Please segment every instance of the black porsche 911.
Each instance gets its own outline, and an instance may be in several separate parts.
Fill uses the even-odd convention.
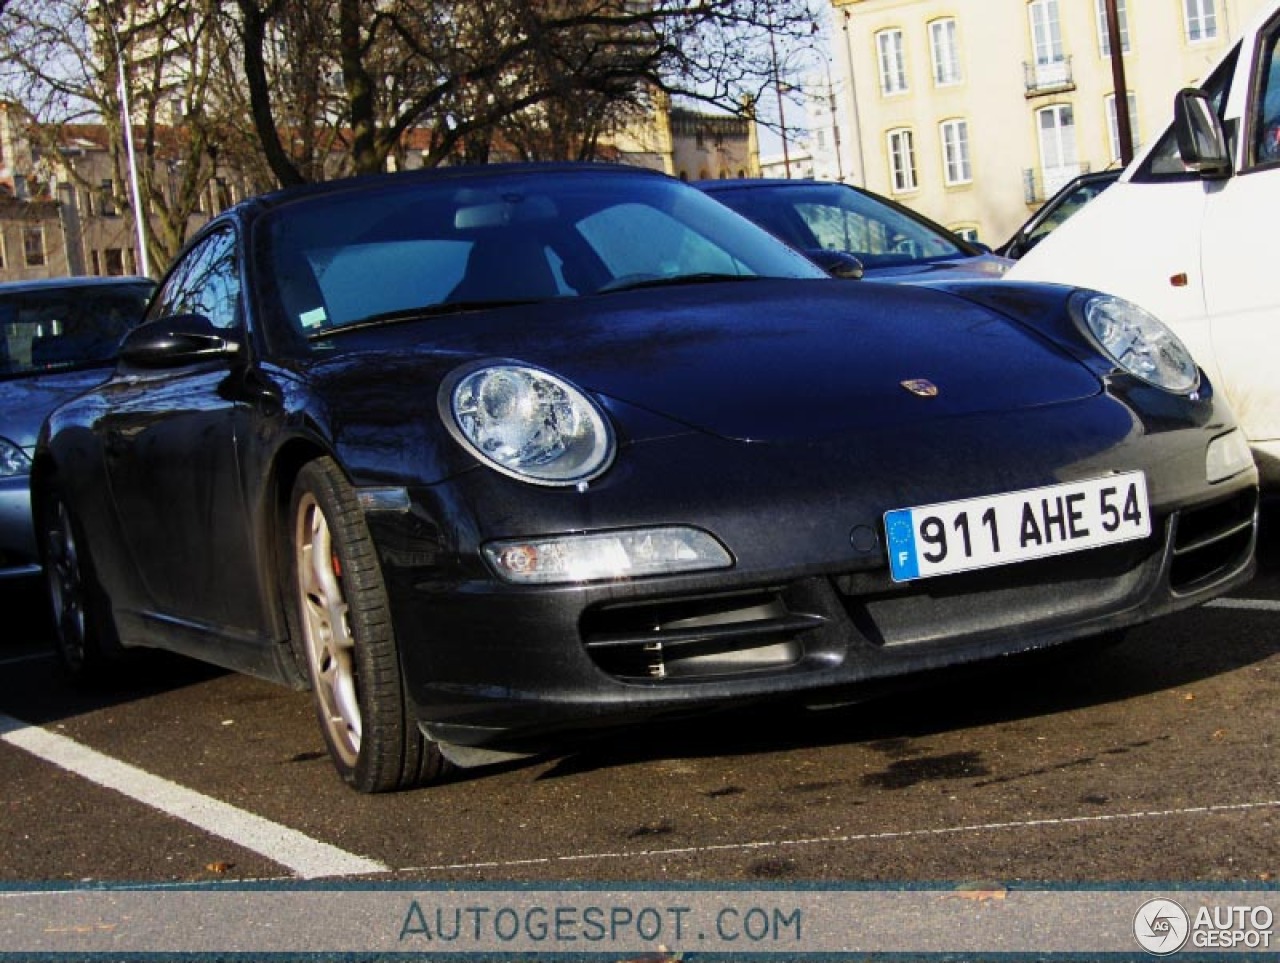
[[[248,200],[209,223],[175,261],[109,380],[59,408],[46,423],[34,462],[33,487],[66,670],[91,677],[124,646],[160,647],[313,690],[324,737],[340,775],[364,792],[418,785],[448,769],[558,745],[572,733],[783,696],[817,704],[855,698],[877,679],[1110,633],[1222,594],[1252,575],[1257,475],[1231,414],[1168,328],[1136,306],[1102,294],[1061,287],[976,281],[910,286],[831,280],[801,256],[697,190],[662,175],[627,168],[568,166],[421,171],[319,185]]]

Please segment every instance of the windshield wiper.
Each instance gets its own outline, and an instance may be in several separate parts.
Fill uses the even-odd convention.
[[[750,275],[708,272],[701,272],[672,276],[624,276],[599,288],[596,293],[608,293],[648,288],[724,282],[755,281],[764,279],[759,275]]]
[[[321,328],[308,333],[308,338],[313,340],[344,332],[383,325],[467,312],[538,303],[543,299],[528,298],[520,299],[469,300],[445,302],[378,313],[354,321]]]

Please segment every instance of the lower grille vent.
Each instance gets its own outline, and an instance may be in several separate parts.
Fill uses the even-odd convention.
[[[1183,511],[1178,517],[1170,582],[1173,592],[1187,593],[1232,572],[1246,561],[1253,542],[1257,502],[1257,491],[1245,491],[1227,500],[1206,507]]]
[[[587,652],[602,669],[617,677],[653,680],[710,678],[761,670],[774,670],[796,664],[805,652],[799,636],[826,623],[822,616],[793,612],[785,602],[782,590],[702,597],[653,603],[631,603],[603,606],[585,614],[582,630]]]

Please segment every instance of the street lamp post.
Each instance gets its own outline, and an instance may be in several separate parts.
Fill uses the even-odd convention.
[[[774,86],[776,94],[779,114],[779,127],[783,154],[785,177],[790,180],[791,174],[791,167],[787,132],[784,108],[784,99],[780,75],[776,42],[771,22],[769,32],[769,39]]]
[[[862,187],[866,186],[867,181],[863,143],[863,137],[856,84],[852,38],[851,14],[846,8],[843,12],[843,27],[849,82],[849,92],[852,108],[853,119],[852,134],[857,148],[858,174]]]
[[[139,253],[139,262],[143,276],[150,276],[150,265],[145,224],[145,212],[143,207],[138,177],[127,80],[123,50],[118,30],[114,24],[109,24],[117,57],[119,95],[121,102],[123,136],[129,175],[136,236]]]

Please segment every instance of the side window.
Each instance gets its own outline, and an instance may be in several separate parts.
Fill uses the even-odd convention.
[[[821,248],[851,252],[879,252],[887,247],[887,231],[885,225],[855,213],[846,211],[837,206],[817,203],[799,203],[794,207]]]
[[[228,228],[209,236],[188,252],[171,273],[156,296],[148,315],[148,320],[176,314],[199,314],[208,318],[216,328],[231,329],[240,324],[240,276],[235,233]]]
[[[1262,46],[1262,56],[1259,62],[1259,82],[1250,130],[1250,142],[1253,153],[1253,162],[1258,165],[1280,163],[1280,56],[1277,49],[1280,44],[1280,22],[1273,25]]]

